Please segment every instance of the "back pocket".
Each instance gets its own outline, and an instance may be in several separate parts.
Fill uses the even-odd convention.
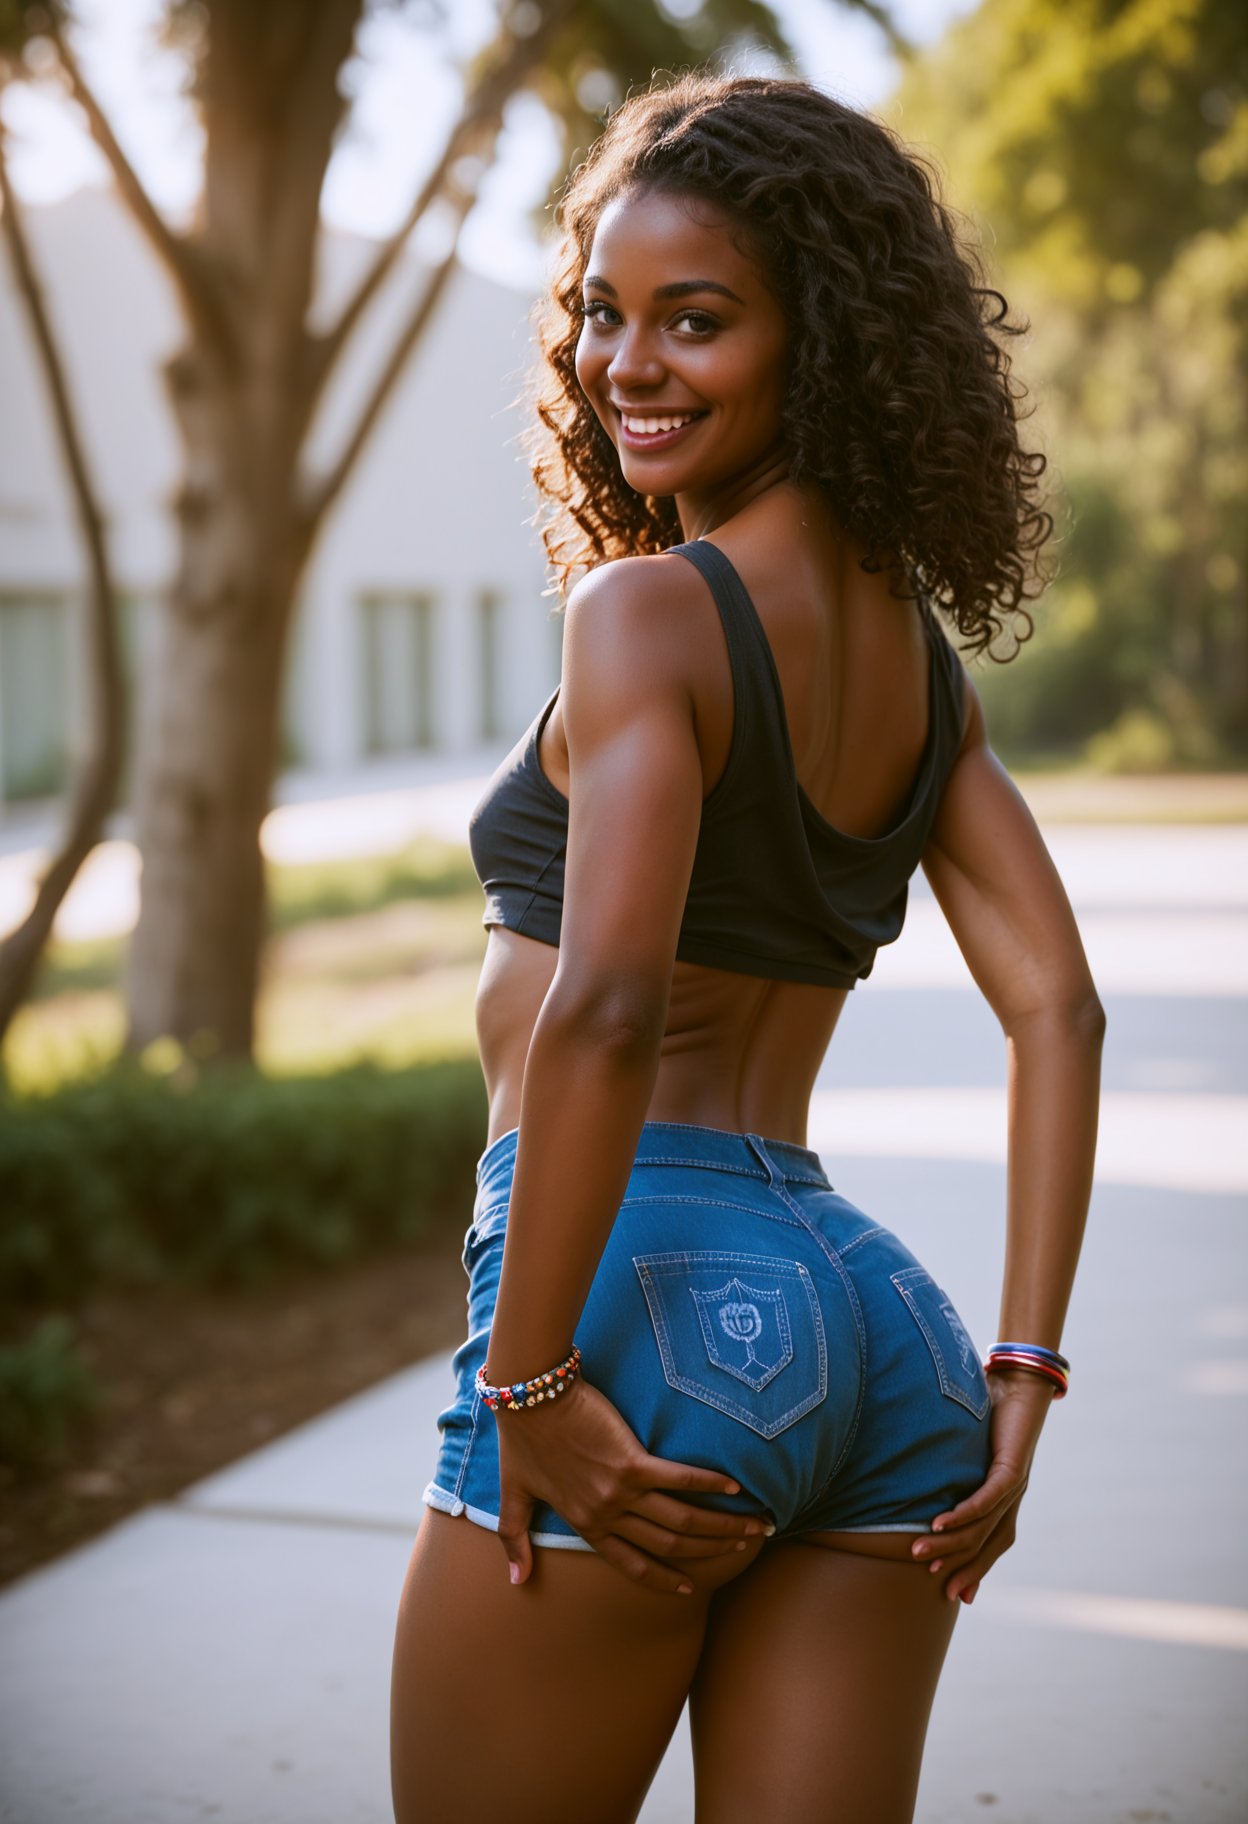
[[[944,1292],[924,1268],[914,1267],[891,1274],[891,1281],[904,1300],[926,1340],[936,1368],[941,1390],[947,1397],[962,1404],[978,1419],[982,1420],[991,1405],[985,1374],[976,1349],[956,1310]]]
[[[812,1276],[800,1262],[764,1255],[704,1250],[634,1256],[634,1263],[647,1301],[668,1385],[711,1406],[767,1438],[774,1437],[824,1399],[827,1392],[827,1348],[822,1314]]]

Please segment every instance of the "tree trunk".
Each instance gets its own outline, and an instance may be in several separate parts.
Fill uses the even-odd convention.
[[[180,555],[152,669],[155,698],[137,766],[135,821],[143,873],[140,917],[130,953],[128,1048],[170,1035],[206,1057],[249,1056],[266,905],[259,828],[268,806],[278,747],[283,664],[293,604],[310,545],[310,521],[300,502],[299,452],[315,389],[306,319],[312,288],[321,186],[344,105],[337,78],[350,50],[362,0],[211,0],[199,95],[206,143],[204,189],[190,277],[204,286],[204,305],[190,313],[190,339],[165,372],[183,449],[183,481],[175,502]]]
[[[166,608],[153,670],[160,692],[137,769],[136,836],[143,863],[141,910],[129,960],[130,1049],[171,1034],[204,1058],[249,1056],[265,916],[264,872],[259,837],[277,759],[285,649],[308,542],[292,501],[292,465],[283,432],[285,418],[197,350],[170,363],[168,378],[186,452],[186,480],[175,503],[180,532],[180,565]]]
[[[268,807],[276,754],[284,642],[296,580],[292,564],[259,580],[250,572],[236,550],[211,604],[192,602],[180,578],[165,620],[159,664],[165,683],[141,773],[135,826],[143,865],[142,910],[131,948],[129,972],[130,1047],[135,1050],[161,1035],[175,1035],[200,1056],[249,1056],[265,913],[264,878],[258,831]]]

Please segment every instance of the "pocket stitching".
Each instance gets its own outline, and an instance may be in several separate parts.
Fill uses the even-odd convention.
[[[805,1231],[807,1225],[791,1216],[753,1205],[722,1199],[680,1194],[658,1193],[650,1195],[636,1195],[625,1198],[620,1205],[621,1210],[637,1206],[654,1205],[689,1205],[736,1211],[756,1218],[761,1217],[768,1221],[778,1221]]]
[[[928,1270],[919,1266],[900,1270],[890,1275],[890,1280],[902,1298],[925,1338],[936,1368],[942,1394],[962,1405],[978,1420],[982,1420],[991,1406],[991,1395],[986,1393],[979,1405],[973,1403],[970,1396],[951,1381],[940,1343],[917,1302],[911,1295],[909,1282],[927,1283],[944,1298],[948,1297]]]
[[[780,1260],[773,1256],[756,1256],[721,1250],[692,1250],[632,1257],[647,1303],[665,1377],[670,1387],[709,1406],[770,1440],[826,1398],[828,1379],[826,1333],[813,1279],[802,1263]],[[729,1262],[772,1270],[782,1269],[801,1282],[809,1303],[815,1333],[818,1386],[813,1393],[770,1422],[760,1422],[748,1408],[689,1379],[676,1368],[665,1314],[658,1297],[658,1281],[703,1259]],[[668,1269],[668,1273],[654,1271],[655,1265]]]
[[[762,1392],[794,1359],[791,1323],[782,1290],[777,1286],[777,1326],[780,1333],[783,1355],[782,1359],[769,1367],[760,1379],[753,1378],[735,1365],[721,1358],[716,1339],[708,1321],[703,1298],[722,1297],[722,1293],[699,1294],[695,1288],[690,1287],[708,1356],[713,1365],[739,1379],[757,1393]],[[765,1290],[747,1285],[734,1274],[725,1288],[725,1292],[735,1283],[755,1297],[765,1296]]]

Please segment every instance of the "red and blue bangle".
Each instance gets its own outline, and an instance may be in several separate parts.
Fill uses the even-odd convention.
[[[985,1372],[1014,1367],[1020,1367],[1039,1374],[1053,1383],[1055,1388],[1054,1399],[1064,1398],[1068,1391],[1070,1370],[1068,1361],[1057,1352],[1038,1345],[1008,1342],[995,1345],[989,1352],[984,1364]]]
[[[1040,1345],[1024,1344],[1008,1341],[999,1341],[989,1353],[1018,1352],[1029,1354],[1046,1361],[1069,1375],[1070,1371],[1070,1363],[1064,1356],[1057,1352]]]
[[[553,1399],[567,1388],[578,1374],[581,1360],[580,1348],[573,1344],[570,1354],[557,1366],[528,1380],[509,1385],[494,1385],[489,1382],[487,1365],[483,1363],[476,1373],[475,1382],[478,1394],[491,1410],[516,1410],[523,1406],[531,1407],[545,1400]]]

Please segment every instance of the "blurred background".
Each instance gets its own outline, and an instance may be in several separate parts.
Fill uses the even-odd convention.
[[[1041,822],[1077,910],[1111,1025],[1098,1195],[1137,1243],[1184,1198],[1214,1235],[1175,1397],[1196,1398],[1211,1441],[1248,1393],[1248,1307],[1223,1289],[1242,1275],[1248,942],[1248,358],[1248,32],[1230,0],[96,0],[0,0],[0,1579],[17,1580],[132,1514],[172,1511],[205,1476],[455,1343],[463,1315],[458,1251],[485,1121],[471,1015],[484,938],[464,830],[475,797],[559,677],[560,641],[520,445],[531,306],[546,280],[556,191],[629,87],[690,63],[803,76],[886,121],[932,161],[1026,334],[1010,347],[1034,408],[1023,442],[1048,454],[1062,566],[1016,659],[973,664],[994,744]],[[811,1144],[856,1161],[856,1189],[917,1244],[907,1209],[945,1210],[947,1277],[981,1344],[990,1341],[1005,1147],[1001,1041],[918,879],[906,932],[849,1007],[812,1114]],[[1240,1656],[1248,1642],[1241,1559],[1228,1537],[1206,1553],[1212,1584],[1170,1592],[1176,1614],[1066,1610],[1070,1626]],[[1121,1813],[1070,1792],[1016,1818],[1230,1818],[1246,1788],[1208,1706],[1215,1675],[1187,1687],[1208,1728],[1186,1798],[1151,1789]],[[1100,1342],[1172,1290],[1161,1244],[1138,1253],[1135,1302],[1083,1293]],[[1210,1491],[1232,1530],[1246,1518],[1242,1476]],[[987,1801],[953,1785],[946,1817]]]

